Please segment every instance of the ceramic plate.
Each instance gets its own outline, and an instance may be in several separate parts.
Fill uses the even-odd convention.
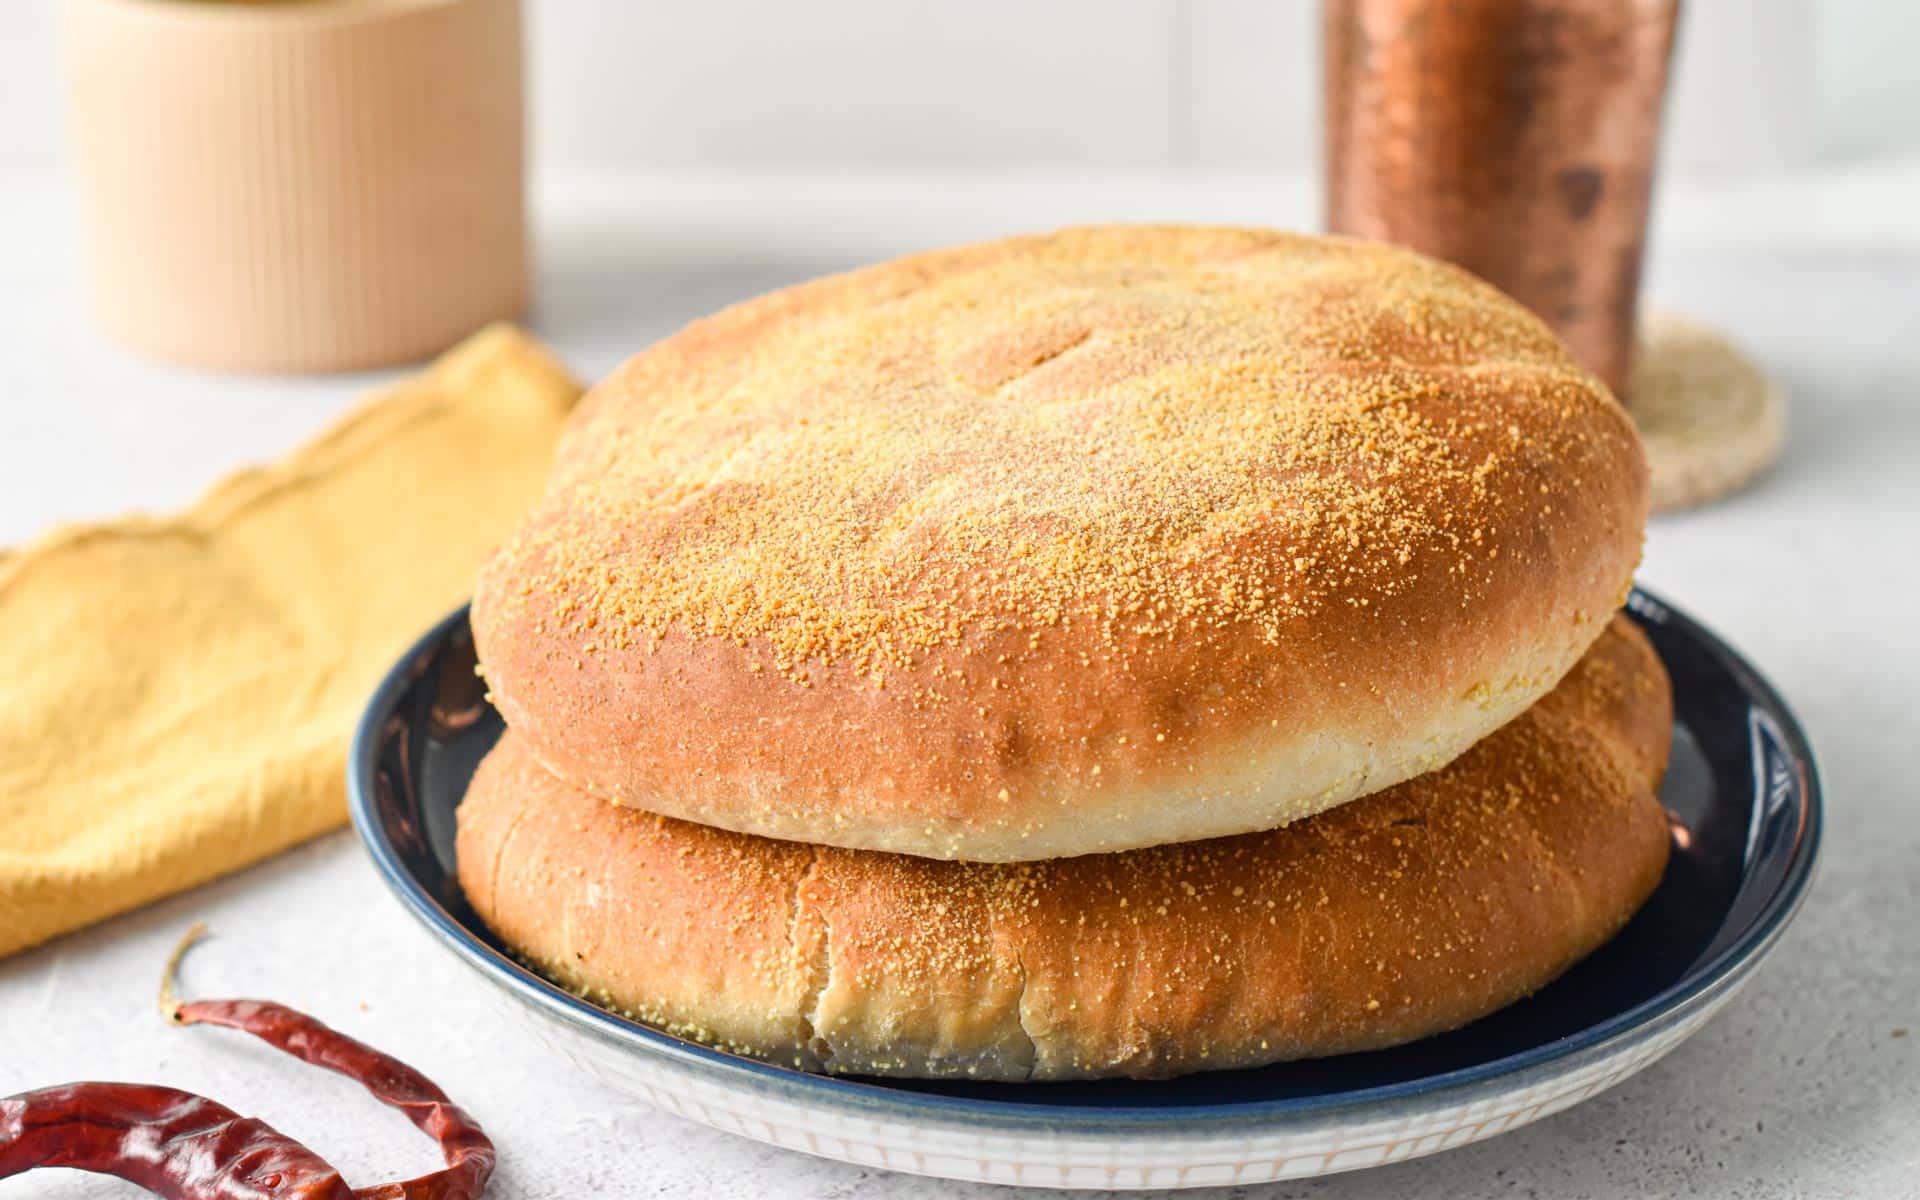
[[[1540,993],[1461,1030],[1390,1050],[1162,1081],[1023,1085],[908,1082],[814,1076],[726,1054],[600,1010],[518,965],[474,916],[454,874],[454,811],[473,769],[503,728],[473,671],[474,654],[465,610],[448,617],[410,650],[377,691],[359,729],[348,769],[354,821],[380,873],[413,915],[565,1059],[667,1111],[749,1137],[858,1164],[957,1178],[1032,1185],[1145,1188],[1217,1185],[1308,1176],[1397,1161],[1493,1136],[1574,1104],[1633,1074],[1676,1046],[1724,1004],[1774,943],[1805,893],[1820,837],[1821,806],[1814,764],[1801,728],[1774,690],[1737,654],[1692,619],[1639,590],[1628,608],[1649,633],[1674,681],[1676,720],[1673,760],[1661,796],[1671,815],[1674,855],[1655,896],[1615,940]]]

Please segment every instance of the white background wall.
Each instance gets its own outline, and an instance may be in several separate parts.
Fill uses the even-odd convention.
[[[1306,171],[1317,159],[1318,7],[1314,0],[528,0],[536,163],[559,168],[1062,165],[1242,167]],[[1920,5],[1901,0],[1686,0],[1666,153],[1680,175],[1736,175],[1920,154]],[[11,0],[0,38],[0,174],[57,172],[63,159],[59,67],[59,0]]]

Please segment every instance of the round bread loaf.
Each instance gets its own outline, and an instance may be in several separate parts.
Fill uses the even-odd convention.
[[[482,764],[459,811],[458,876],[472,906],[503,940],[556,979],[602,1004],[679,1034],[785,1065],[843,1073],[1014,1080],[1166,1075],[1384,1047],[1456,1027],[1531,993],[1611,937],[1654,889],[1668,856],[1667,822],[1655,794],[1669,748],[1671,708],[1665,675],[1643,635],[1621,618],[1551,694],[1445,768],[1280,830],[1206,842],[1029,864],[974,864],[801,845],[685,823],[612,805],[555,780],[511,732]]]
[[[588,791],[669,816],[792,840],[972,861],[1036,860],[1266,830],[1436,768],[1524,709],[1565,674],[1625,596],[1647,513],[1647,474],[1631,421],[1536,318],[1464,272],[1387,246],[1246,230],[1099,227],[919,256],[788,289],[699,321],[634,358],[586,397],[562,442],[543,502],[482,572],[472,616],[488,686],[511,727],[548,769]]]

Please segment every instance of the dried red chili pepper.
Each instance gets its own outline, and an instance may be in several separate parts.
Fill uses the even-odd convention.
[[[196,924],[172,955],[163,978],[160,1008],[176,1024],[217,1024],[247,1032],[305,1061],[353,1078],[440,1143],[448,1166],[441,1171],[407,1181],[351,1190],[337,1171],[307,1148],[255,1119],[244,1118],[213,1101],[171,1088],[115,1083],[70,1084],[0,1099],[0,1179],[42,1166],[66,1167],[118,1176],[172,1200],[479,1200],[495,1164],[495,1148],[476,1123],[418,1071],[293,1009],[269,1002],[245,1000],[175,1001],[171,984],[180,959],[202,931]]]
[[[122,1083],[80,1083],[59,1086],[0,1099],[0,1179],[40,1167],[64,1167],[117,1176],[171,1200],[279,1200],[347,1200],[355,1195],[337,1172],[304,1146],[254,1119],[244,1118],[216,1102],[172,1088]]]

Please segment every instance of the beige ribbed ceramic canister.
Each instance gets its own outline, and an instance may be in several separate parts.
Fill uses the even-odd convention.
[[[527,291],[520,6],[518,0],[314,0],[252,4],[195,0],[66,0],[74,153],[95,304],[106,329],[136,348],[173,360],[233,369],[326,371],[387,364],[428,356],[489,321],[520,314]]]

